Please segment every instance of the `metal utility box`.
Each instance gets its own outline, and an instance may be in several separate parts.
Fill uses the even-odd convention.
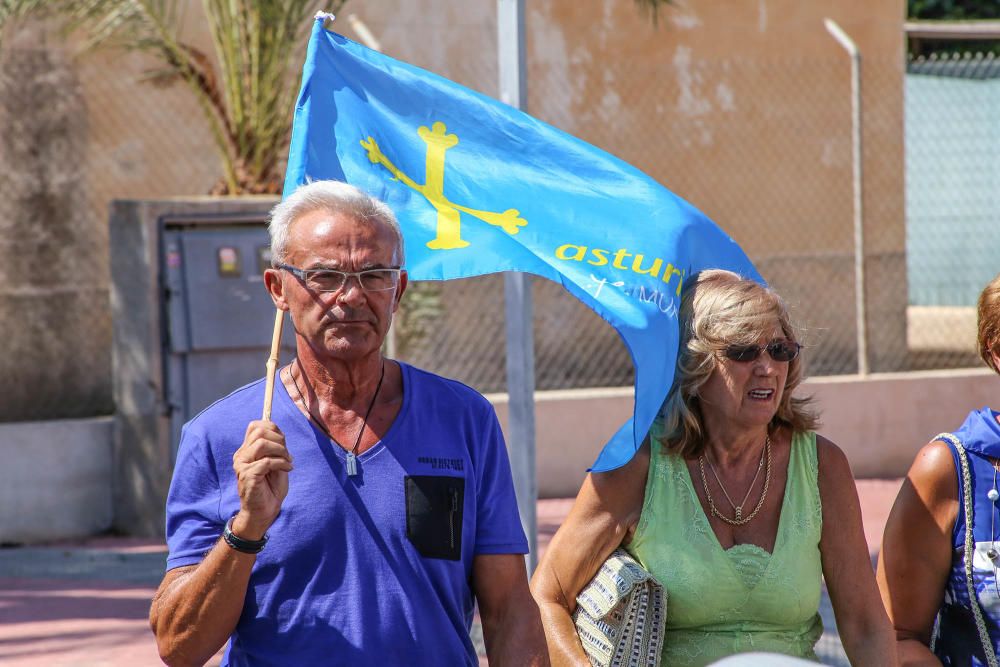
[[[111,292],[114,337],[112,359],[115,406],[114,435],[114,526],[126,534],[162,535],[164,531],[164,506],[182,425],[215,400],[264,375],[272,334],[274,307],[264,287],[262,273],[270,259],[266,226],[268,211],[278,202],[274,197],[112,201],[110,214]],[[286,323],[282,354],[283,363],[293,356],[294,332]]]
[[[164,379],[165,398],[171,424],[171,446],[175,454],[183,424],[217,399],[263,375],[272,335],[274,305],[264,286],[263,271],[270,266],[269,238],[263,220],[239,216],[164,217],[161,221],[162,310],[165,322],[164,357],[166,364]],[[294,332],[287,326],[283,332],[283,359],[288,359],[294,346]]]

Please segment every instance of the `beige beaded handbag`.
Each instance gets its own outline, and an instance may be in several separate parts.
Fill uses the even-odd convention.
[[[577,607],[573,617],[579,637],[592,665],[600,667],[643,667],[659,665],[664,640],[667,606],[667,595],[662,585],[629,554],[618,547],[602,565],[595,576],[576,598]]]

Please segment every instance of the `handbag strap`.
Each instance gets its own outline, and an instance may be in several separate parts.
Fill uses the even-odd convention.
[[[966,451],[959,439],[951,433],[941,433],[933,440],[944,440],[950,443],[958,452],[963,484],[963,505],[965,517],[965,535],[964,562],[967,587],[970,601],[970,605],[983,649],[989,667],[998,667],[998,661],[985,623],[973,580],[973,561],[975,550],[972,529],[972,518],[971,475]]]

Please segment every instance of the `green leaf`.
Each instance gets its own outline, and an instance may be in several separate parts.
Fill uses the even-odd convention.
[[[202,108],[223,162],[225,173],[214,190],[234,194],[245,192],[278,192],[281,184],[281,171],[289,139],[300,66],[316,7],[315,0],[202,0],[200,8],[211,35],[214,59],[188,42],[183,32],[182,0],[55,0],[62,12],[86,32],[90,48],[118,48],[150,54],[162,64],[147,79],[160,84],[174,80],[185,83]],[[327,4],[331,11],[340,11],[346,0],[339,0]]]

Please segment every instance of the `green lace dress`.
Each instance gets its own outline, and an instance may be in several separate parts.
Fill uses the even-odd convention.
[[[773,554],[751,544],[738,544],[725,551],[714,534],[697,496],[685,461],[654,444],[642,513],[635,535],[625,548],[664,585],[668,595],[666,631],[661,665],[673,667],[701,667],[727,655],[753,651],[766,651],[817,660],[813,649],[823,630],[818,612],[822,574],[819,547],[822,526],[815,433],[809,432],[793,436],[784,498]]]

